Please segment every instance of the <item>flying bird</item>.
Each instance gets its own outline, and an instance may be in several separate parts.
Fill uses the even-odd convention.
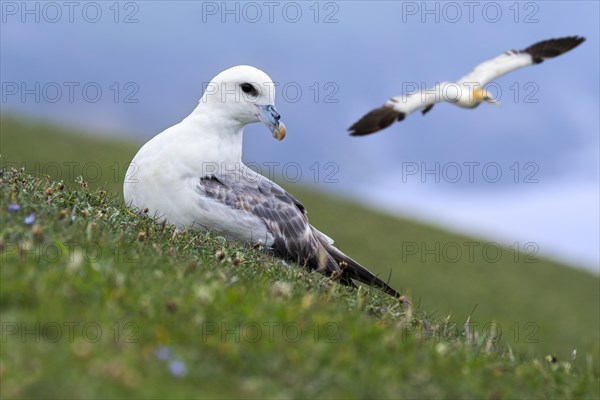
[[[511,50],[480,64],[467,75],[454,82],[442,82],[430,89],[418,91],[409,94],[393,97],[382,106],[369,112],[349,128],[350,134],[354,136],[361,136],[373,133],[386,128],[396,121],[401,121],[408,115],[418,110],[422,110],[423,115],[430,111],[435,104],[442,101],[448,102],[463,108],[471,109],[476,107],[483,102],[498,105],[500,104],[484,86],[497,78],[517,69],[530,65],[539,64],[546,59],[558,56],[571,50],[584,42],[585,38],[577,36],[551,39],[536,43],[523,50]]]
[[[295,198],[275,183],[246,166],[242,161],[242,138],[245,125],[262,121],[277,140],[282,140],[287,133],[274,104],[274,84],[267,74],[251,66],[236,66],[220,73],[209,83],[198,105],[189,116],[151,139],[136,154],[127,171],[124,184],[124,198],[129,207],[182,229],[208,230],[252,246],[258,246],[285,260],[331,277],[343,284],[356,287],[354,280],[376,287],[399,299],[403,299],[399,293],[364,267],[336,248],[329,237],[310,225],[305,207]]]

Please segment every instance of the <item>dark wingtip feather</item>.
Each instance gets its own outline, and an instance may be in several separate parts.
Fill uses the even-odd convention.
[[[350,286],[357,287],[352,280],[356,280],[365,284],[379,289],[389,295],[398,299],[402,299],[404,297],[385,282],[373,274],[366,268],[343,253],[338,249],[332,246],[327,246],[326,250],[329,256],[336,262],[340,269],[339,269],[337,278],[340,283]]]
[[[381,279],[374,275],[369,271],[361,265],[357,263],[350,259],[349,261],[353,261],[349,265],[343,272],[344,278],[350,281],[353,279],[368,285],[379,289],[385,293],[391,296],[399,299],[403,296]]]
[[[523,53],[527,53],[531,55],[534,64],[538,64],[542,62],[546,59],[558,56],[567,52],[578,46],[586,40],[584,37],[576,36],[571,36],[562,38],[545,40],[534,44],[522,51]]]
[[[391,107],[383,106],[382,107],[372,110],[351,126],[349,129],[351,136],[362,136],[373,133],[386,128],[396,121],[404,120],[405,114],[395,110]]]

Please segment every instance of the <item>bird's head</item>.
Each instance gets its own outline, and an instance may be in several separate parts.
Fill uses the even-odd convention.
[[[482,88],[478,88],[473,90],[473,99],[474,103],[478,105],[479,104],[484,101],[494,105],[499,106],[501,105],[499,101],[493,97],[493,95],[487,90]]]
[[[277,140],[282,140],[286,134],[286,127],[280,120],[280,116],[274,106],[275,92],[275,86],[270,77],[262,71],[251,66],[239,65],[226,70],[214,77],[207,87],[200,101],[210,107],[215,118],[229,118],[244,125],[260,121],[266,125]]]

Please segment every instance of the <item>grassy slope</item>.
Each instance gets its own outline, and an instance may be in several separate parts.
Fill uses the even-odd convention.
[[[100,321],[105,324],[135,322],[139,343],[126,344],[107,338],[98,343],[61,340],[57,344],[22,342],[3,347],[1,370],[3,393],[41,394],[54,381],[59,391],[68,388],[78,394],[143,393],[192,394],[200,383],[207,394],[257,395],[263,393],[301,395],[340,395],[352,393],[387,396],[402,393],[458,394],[495,393],[504,396],[527,393],[559,395],[561,390],[598,393],[598,311],[598,278],[542,259],[536,264],[515,263],[511,253],[495,264],[478,258],[450,264],[412,256],[402,263],[402,242],[450,243],[471,240],[455,234],[370,211],[342,201],[290,188],[309,207],[312,222],[336,239],[340,247],[382,274],[394,266],[393,285],[409,289],[423,310],[437,310],[433,318],[415,310],[416,318],[399,315],[397,305],[374,293],[364,296],[341,289],[330,289],[323,279],[274,266],[272,260],[251,251],[225,246],[225,262],[215,261],[215,251],[222,247],[213,240],[191,236],[173,237],[126,213],[112,200],[103,206],[100,198],[81,190],[68,195],[58,194],[50,206],[43,205],[44,182],[34,191],[21,184],[13,188],[24,208],[8,214],[5,206],[13,189],[5,180],[2,186],[2,237],[4,242],[1,307],[2,321]],[[135,145],[64,135],[59,128],[25,123],[3,116],[1,150],[4,162],[24,161],[31,172],[42,171],[49,162],[97,162],[102,168],[108,192],[119,190],[123,168],[137,149]],[[572,348],[578,348],[578,358],[570,364],[579,372],[577,378],[565,373],[565,365],[546,366],[535,361],[516,363],[476,346],[432,340],[422,343],[410,332],[427,319],[434,325],[449,313],[461,325],[475,303],[479,305],[472,320],[482,325],[497,320],[507,346],[539,356],[551,352],[566,360]],[[293,343],[279,336],[251,344],[211,335],[202,340],[208,324],[223,322],[281,322],[338,329],[335,344],[312,338]],[[95,262],[80,256],[52,263],[45,257],[31,259],[34,253],[12,254],[15,242],[35,247],[36,239],[40,244],[76,242],[82,250],[65,253],[89,255],[89,243],[98,243],[104,254]],[[189,370],[184,382],[174,385],[164,366],[151,354],[158,344],[168,344],[176,357],[183,358]],[[38,224],[45,232],[36,236],[22,220],[32,209],[38,209]],[[22,384],[17,368],[28,367],[28,378]],[[72,182],[79,171],[69,175],[63,166],[61,177]],[[291,291],[277,289],[275,281],[287,282]],[[96,215],[98,208],[112,208],[107,217]],[[114,247],[126,251],[128,257],[114,257]],[[145,242],[135,240],[140,231],[148,231]],[[98,376],[110,383],[99,392]],[[528,338],[538,343],[522,343],[537,325],[538,331]],[[161,385],[140,385],[148,378]],[[515,338],[514,323],[519,323],[519,338]],[[348,220],[348,215],[362,215],[360,220]],[[73,224],[66,223],[72,213],[76,216]],[[236,253],[242,264],[233,266]],[[69,215],[59,221],[62,209]],[[90,208],[85,218],[82,208]],[[328,336],[319,331],[320,340]]]

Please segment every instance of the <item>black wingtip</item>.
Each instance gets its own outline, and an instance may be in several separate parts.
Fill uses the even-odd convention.
[[[534,44],[522,51],[523,53],[527,53],[531,55],[534,64],[538,64],[542,62],[546,59],[555,57],[565,53],[573,49],[578,46],[586,40],[584,37],[576,36],[570,36],[561,38],[545,40]]]
[[[338,249],[332,246],[326,248],[328,254],[339,267],[337,279],[340,283],[350,286],[355,286],[353,280],[361,282],[365,284],[379,289],[385,293],[402,301],[403,296],[398,292],[363,266],[343,253]]]
[[[382,107],[372,110],[351,126],[349,129],[351,136],[362,136],[374,133],[378,131],[386,128],[396,121],[400,121],[404,119],[405,115],[404,113],[397,111],[391,107],[387,106],[382,106]]]
[[[363,267],[358,264],[362,269],[355,268],[351,268],[345,272],[345,278],[349,280],[354,279],[367,285],[377,288],[383,292],[397,299],[402,299],[403,295],[394,289],[381,279],[374,275]]]

